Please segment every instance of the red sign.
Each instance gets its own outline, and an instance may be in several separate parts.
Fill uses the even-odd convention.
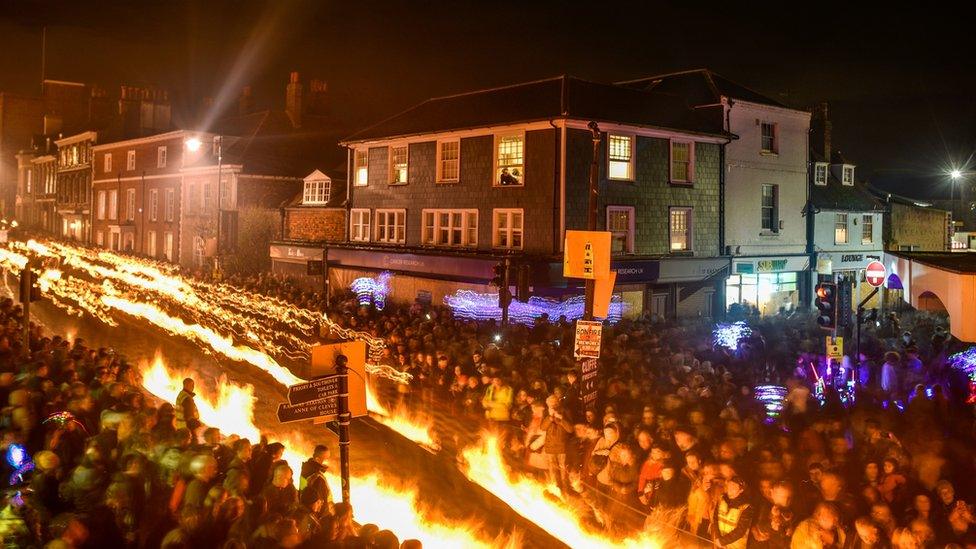
[[[884,265],[878,261],[872,261],[867,267],[865,273],[865,278],[870,285],[874,287],[879,287],[883,285],[886,275],[886,270]]]

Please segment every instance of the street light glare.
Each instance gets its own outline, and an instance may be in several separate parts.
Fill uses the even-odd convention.
[[[961,178],[962,174],[961,170],[956,169],[952,169],[950,173],[950,177],[955,180]]]
[[[194,152],[198,151],[202,145],[202,141],[198,138],[194,137],[186,140],[185,143],[186,146],[189,151]]]

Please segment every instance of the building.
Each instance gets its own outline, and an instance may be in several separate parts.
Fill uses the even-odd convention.
[[[808,273],[810,262],[807,246],[806,224],[801,216],[808,199],[807,171],[810,113],[789,107],[776,100],[745,87],[707,69],[699,69],[644,78],[622,83],[627,86],[679,95],[737,137],[726,146],[724,159],[725,173],[722,214],[724,238],[723,249],[731,258],[732,269],[725,288],[725,305],[739,304],[755,307],[763,314],[793,309],[810,301]]]
[[[346,183],[341,176],[332,177],[316,169],[303,179],[303,190],[281,209],[281,239],[270,244],[270,253],[273,273],[288,276],[297,280],[307,287],[319,289],[328,285],[321,262],[324,260],[327,247],[331,244],[343,243],[346,239]]]
[[[30,148],[17,154],[18,168],[18,184],[15,208],[15,216],[22,228],[34,231],[53,231],[55,224],[55,191],[57,164],[56,149],[50,137],[38,136],[34,141],[41,141]]]
[[[971,175],[965,174],[959,182],[942,173],[924,173],[912,170],[896,170],[888,169],[875,171],[870,180],[872,192],[883,199],[889,194],[894,197],[903,197],[905,201],[925,207],[949,212],[950,216],[949,232],[951,249],[959,251],[966,250],[976,250],[976,194],[973,190]],[[941,230],[928,236],[935,237],[942,235]],[[904,229],[913,230],[908,225]]]
[[[91,242],[92,163],[93,147],[97,144],[98,132],[92,131],[85,131],[56,141],[58,149],[56,197],[55,207],[59,221],[52,232],[66,239],[87,242]]]
[[[729,264],[721,249],[722,148],[731,138],[716,117],[704,116],[674,95],[562,77],[431,99],[347,138],[350,185],[348,245],[327,248],[330,286],[346,289],[354,279],[387,270],[392,272],[391,299],[441,302],[461,289],[490,294],[494,267],[504,257],[529,266],[534,294],[559,299],[581,294],[581,281],[562,278],[562,249],[566,229],[586,229],[589,173],[594,144],[588,124],[596,121],[600,127],[598,229],[612,232],[613,267],[617,272],[616,290],[632,316],[647,313],[663,316],[710,316],[725,302],[721,295]]]
[[[949,323],[949,332],[963,342],[976,343],[976,254],[945,252],[890,251],[885,254],[884,262],[888,273],[887,287],[898,287],[903,301],[916,309],[947,315]]]
[[[883,225],[883,239],[885,251],[909,251],[942,252],[951,250],[951,213],[945,210],[934,208],[932,204],[921,200],[882,191],[871,184],[866,188],[885,206]]]
[[[810,202],[806,213],[811,251],[815,259],[816,270],[812,272],[811,283],[815,284],[823,277],[831,277],[835,280],[851,280],[854,284],[853,296],[854,306],[873,289],[864,279],[864,270],[871,261],[881,261],[884,250],[883,232],[884,205],[868,192],[866,184],[857,181],[856,165],[848,160],[839,152],[831,148],[831,128],[826,105],[822,105],[815,111],[812,121],[811,141]],[[865,306],[871,306],[876,301],[870,301]]]

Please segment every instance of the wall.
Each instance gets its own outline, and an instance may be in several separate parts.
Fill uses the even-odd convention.
[[[815,243],[817,251],[864,251],[881,250],[883,246],[882,234],[883,216],[881,212],[839,212],[831,210],[823,210],[815,215]],[[848,213],[848,244],[835,244],[835,213]],[[862,244],[862,215],[872,215],[873,221],[872,242],[868,244]]]
[[[346,210],[338,208],[301,207],[294,207],[285,209],[285,232],[284,239],[293,240],[341,242],[345,240],[346,234]]]
[[[810,113],[735,101],[726,108],[731,132],[739,137],[726,145],[726,205],[725,216],[726,246],[740,246],[739,255],[764,255],[802,253],[806,252],[806,220],[799,215],[804,210],[807,199],[807,172]],[[762,231],[761,203],[762,184],[778,185],[779,199],[778,216],[783,228],[776,233]],[[777,137],[777,152],[773,154],[761,151],[761,127],[756,121],[776,123]]]
[[[919,207],[891,202],[889,221],[885,225],[885,249],[897,251],[904,245],[914,251],[944,251],[948,249],[948,212],[941,210]]]

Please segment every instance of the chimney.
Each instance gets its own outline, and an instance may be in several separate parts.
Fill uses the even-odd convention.
[[[302,85],[300,81],[300,74],[296,71],[290,72],[290,79],[286,89],[286,112],[295,128],[301,127],[301,120],[303,112],[302,97]]]
[[[822,102],[820,106],[821,110],[822,123],[824,158],[829,162],[831,161],[832,153],[832,140],[831,142],[832,125],[829,116],[828,102]]]
[[[253,99],[251,86],[244,86],[239,100],[238,109],[238,115],[246,115],[251,113],[253,109]]]
[[[319,79],[310,80],[308,96],[306,102],[306,111],[308,114],[321,115],[325,115],[327,110],[327,95],[328,87],[326,81]]]

